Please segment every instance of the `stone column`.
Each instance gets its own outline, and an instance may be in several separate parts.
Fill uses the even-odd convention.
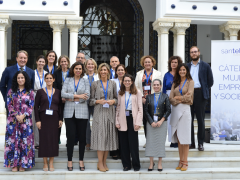
[[[67,27],[69,28],[70,32],[70,45],[69,52],[70,50],[69,56],[71,65],[76,62],[76,58],[78,51],[78,34],[80,27],[81,29],[82,23],[82,19],[84,18],[80,17],[75,17],[77,18],[67,18],[66,21]]]
[[[184,63],[185,61],[185,36],[186,28],[187,30],[190,26],[191,20],[187,19],[179,19],[181,20],[175,19],[175,23],[173,28],[176,32],[177,36],[177,53],[176,55],[181,57],[183,61]]]
[[[0,53],[0,59],[1,63],[0,68],[0,79],[1,79],[2,74],[6,67],[6,57],[5,55],[7,47],[6,44],[6,33],[5,35],[6,29],[9,25],[11,21],[8,15],[1,15],[0,18]],[[4,135],[5,134],[6,124],[6,114],[5,103],[3,99],[2,95],[0,95],[0,135]]]
[[[173,19],[169,19],[159,18],[153,24],[153,29],[157,31],[158,33],[158,69],[162,74],[162,80],[165,74],[168,70],[169,49],[169,45],[168,40],[169,29],[173,27],[173,23],[174,21]]]
[[[220,33],[221,31],[224,35],[224,40],[230,40],[229,32],[227,31],[224,25],[220,25],[219,27]]]
[[[7,30],[10,26],[11,27],[12,22],[10,18],[9,21],[9,22],[5,29],[5,55],[4,53],[5,58],[3,59],[5,59],[4,64],[5,67],[7,67]]]
[[[53,28],[53,49],[56,53],[58,57],[58,59],[61,55],[61,34],[62,30],[65,26],[65,19],[64,17],[60,17],[50,16],[49,19],[49,23],[51,28]]]
[[[238,40],[238,32],[240,29],[240,21],[228,21],[228,22],[224,24],[225,29],[229,32],[230,40]]]
[[[174,44],[173,51],[173,55],[176,56],[177,54],[177,33],[176,29],[171,28],[170,31],[174,32],[173,33]]]

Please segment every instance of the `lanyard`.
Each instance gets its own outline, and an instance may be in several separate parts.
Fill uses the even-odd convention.
[[[158,105],[159,100],[161,95],[161,92],[159,95],[157,102],[156,101],[156,97],[154,92],[154,114],[156,114],[156,109]]]
[[[121,88],[120,80],[118,78],[119,84],[119,88]]]
[[[52,72],[50,73],[54,74],[54,66],[53,64]],[[50,72],[48,66],[47,64],[48,71]]]
[[[74,81],[74,88],[76,93],[78,89],[78,88],[81,78],[80,78],[78,82],[77,87],[75,85],[75,78]]]
[[[150,74],[149,75],[148,77],[146,70],[145,72],[146,78],[146,83],[147,85],[152,74],[153,69]]]
[[[127,101],[126,100],[126,92],[125,95],[125,105],[127,110],[129,102],[131,95],[131,94],[130,92],[129,97]]]
[[[182,94],[180,95],[184,95],[182,93],[182,90],[187,80],[188,79],[186,79],[183,84],[181,89],[179,84],[179,92]]]
[[[102,85],[103,90],[104,92],[105,100],[107,100],[107,96],[108,84],[109,81],[107,81],[107,86],[105,91],[102,81],[103,80],[100,80]]]
[[[65,81],[65,79],[63,75],[63,71],[62,74],[62,79],[64,83]],[[67,72],[67,76],[66,77],[70,76],[69,75],[69,69]]]
[[[90,86],[91,88],[91,85],[94,80],[94,76],[95,72],[93,75],[92,82],[90,82],[89,76],[88,74],[88,78]]]
[[[51,98],[49,97],[47,87],[45,87],[47,93],[49,104],[49,109],[50,109],[52,101],[53,93],[53,87],[52,90]]]
[[[41,89],[43,84],[44,78],[44,70],[43,72],[42,81],[41,81],[39,73],[37,69],[36,68],[37,73],[40,83]]]

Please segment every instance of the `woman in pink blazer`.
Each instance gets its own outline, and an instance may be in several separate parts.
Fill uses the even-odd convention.
[[[118,96],[118,103],[116,113],[116,127],[119,131],[119,135],[121,150],[121,156],[123,167],[123,171],[129,171],[133,165],[134,171],[140,171],[139,149],[138,136],[138,131],[142,124],[143,117],[142,98],[142,93],[135,87],[134,80],[132,76],[127,73],[123,78],[120,90]],[[132,158],[132,164],[131,162],[130,155]]]

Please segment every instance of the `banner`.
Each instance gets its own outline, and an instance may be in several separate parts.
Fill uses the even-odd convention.
[[[211,90],[211,136],[210,134],[211,143],[226,143],[233,144],[235,143],[240,144],[240,41],[230,41],[223,40],[219,41],[211,41],[211,66],[213,73],[214,80],[214,84]]]

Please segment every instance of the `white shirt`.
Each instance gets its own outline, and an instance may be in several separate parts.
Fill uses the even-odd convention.
[[[191,61],[191,66],[190,73],[194,82],[194,88],[201,88],[201,85],[199,79],[199,72],[200,58],[197,64],[198,65],[194,65]]]
[[[36,69],[35,72],[35,76],[34,89],[35,96],[37,91],[38,90],[46,87],[46,82],[45,84],[44,77],[46,73],[47,75],[47,71],[44,70],[43,83],[42,87],[40,86],[40,82]],[[41,80],[42,82],[42,77]]]
[[[127,91],[125,91],[125,107],[129,98],[128,108],[127,106],[126,109],[127,110],[132,110],[132,95],[129,100],[130,93]]]
[[[120,82],[118,78],[114,78],[116,79],[110,79],[116,83],[117,91],[117,95],[120,89]]]

